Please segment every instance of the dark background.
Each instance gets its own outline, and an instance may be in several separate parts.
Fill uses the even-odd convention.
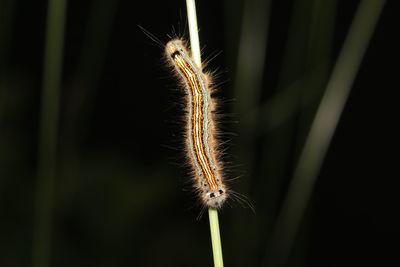
[[[183,151],[183,95],[162,58],[163,51],[138,28],[139,24],[165,43],[174,32],[187,38],[185,1],[71,1],[67,8],[63,70],[61,92],[55,192],[51,223],[51,266],[213,266],[207,215],[196,221],[200,209],[192,192]],[[252,106],[242,106],[240,96],[234,88],[238,83],[238,46],[244,7],[254,1],[198,1],[197,9],[204,58],[218,54],[207,66],[208,70],[218,70],[216,97],[221,101],[221,126],[229,145],[225,145],[228,178],[241,177],[229,183],[233,190],[247,196],[256,212],[233,201],[219,213],[225,266],[261,266],[273,251],[270,244],[275,223],[316,108],[358,5],[359,1],[274,0],[269,7],[258,0],[255,5],[265,8],[254,14],[255,23],[268,23],[264,33],[266,38],[264,64]],[[368,264],[394,266],[399,248],[398,188],[394,182],[398,177],[394,161],[397,151],[394,146],[393,127],[398,121],[391,99],[398,88],[395,52],[398,48],[393,41],[397,34],[394,1],[387,1],[360,68],[344,111],[319,175],[292,250],[285,261],[287,266],[360,266]],[[0,1],[0,266],[31,266],[34,240],[35,197],[37,180],[38,146],[47,1]],[[283,89],[310,73],[314,66],[322,62],[324,66],[320,82],[310,87],[301,87],[290,98],[295,105],[288,117],[280,118],[282,106],[268,108]],[[248,113],[255,115],[254,131],[246,131]],[[305,106],[299,105],[300,97],[314,95]],[[309,18],[317,16],[320,20],[314,29]]]

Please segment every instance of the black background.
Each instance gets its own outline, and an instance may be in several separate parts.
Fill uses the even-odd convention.
[[[191,191],[182,145],[183,117],[182,106],[184,98],[162,57],[164,51],[140,30],[138,24],[165,43],[174,32],[187,36],[185,1],[103,1],[68,1],[65,40],[56,184],[52,225],[51,266],[212,266],[212,260],[207,215],[196,221],[200,210]],[[399,239],[398,195],[394,127],[398,121],[394,94],[398,90],[395,39],[397,34],[394,1],[387,1],[365,55],[319,176],[287,266],[329,266],[396,265]],[[13,15],[7,24],[3,21],[1,31],[8,34],[1,47],[0,114],[0,266],[31,266],[34,225],[38,140],[47,1],[4,1],[13,4]],[[257,130],[248,147],[254,161],[246,163],[241,153],[242,135],[224,137],[231,140],[225,160],[231,162],[228,176],[242,175],[230,187],[247,196],[255,208],[255,213],[234,203],[220,211],[220,224],[226,266],[260,266],[265,259],[274,223],[278,215],[302,145],[299,128],[301,115],[296,116],[279,128],[262,132],[262,117],[257,123]],[[197,8],[204,57],[218,54],[206,67],[210,70],[219,69],[217,98],[222,99],[221,113],[230,115],[221,121],[224,131],[236,133],[243,123],[234,108],[238,101],[233,90],[240,25],[244,3],[240,1],[198,1]],[[284,58],[295,1],[272,1],[268,32],[264,72],[258,104],[267,103],[279,92],[279,76],[284,64]],[[331,69],[338,55],[359,1],[337,1],[331,54]],[[266,152],[263,148],[274,147],[269,144],[289,123],[295,125],[287,133],[289,142],[284,164],[272,155],[280,155],[279,146]],[[96,40],[86,51],[88,18],[97,7],[99,16],[90,30],[108,34],[108,38]],[[285,165],[284,175],[279,176],[281,187],[265,189],[274,174],[264,167],[279,164]],[[266,203],[271,190],[277,194],[274,204]],[[305,7],[314,1],[296,1]]]

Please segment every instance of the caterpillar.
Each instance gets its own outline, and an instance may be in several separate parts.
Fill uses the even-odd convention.
[[[221,208],[228,196],[228,189],[223,180],[221,165],[218,158],[217,151],[216,129],[215,116],[213,112],[215,108],[215,104],[211,96],[211,77],[202,71],[201,66],[197,66],[191,58],[185,43],[182,39],[174,39],[165,44],[165,54],[169,64],[172,68],[180,81],[186,93],[186,144],[187,156],[190,162],[194,172],[194,186],[203,204],[212,208]]]

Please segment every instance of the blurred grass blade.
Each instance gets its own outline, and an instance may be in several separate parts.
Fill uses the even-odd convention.
[[[295,0],[292,5],[292,13],[286,18],[290,19],[288,35],[283,55],[283,59],[280,65],[279,78],[273,96],[260,106],[259,130],[264,131],[262,151],[263,151],[259,175],[258,187],[263,189],[258,191],[256,199],[263,204],[264,209],[258,212],[258,217],[261,222],[263,239],[258,244],[265,244],[271,239],[278,209],[279,208],[289,169],[293,166],[293,154],[297,154],[301,148],[327,83],[331,71],[332,61],[332,49],[337,1],[333,0],[322,1],[316,0]],[[295,258],[296,266],[301,266],[301,258]],[[265,253],[265,246],[262,245],[261,253]],[[279,20],[287,19],[284,17]]]
[[[48,11],[46,35],[44,62],[42,96],[40,120],[38,156],[38,182],[36,192],[35,227],[34,231],[33,264],[34,267],[45,267],[50,266],[52,219],[52,212],[54,201],[54,188],[56,172],[57,144],[57,137],[59,110],[59,100],[62,69],[62,63],[64,36],[64,31],[66,4],[66,0],[50,0],[48,4]]]
[[[270,6],[271,0],[249,0],[244,3],[242,24],[240,34],[237,61],[235,75],[234,87],[235,98],[237,99],[234,111],[239,117],[240,127],[238,127],[239,133],[244,141],[239,146],[237,155],[243,155],[243,164],[248,165],[253,162],[251,150],[254,139],[257,114],[253,111],[258,106],[261,93],[265,61],[265,54],[266,52],[269,21]]]
[[[63,115],[63,123],[59,126],[62,130],[60,137],[60,145],[59,150],[62,176],[60,186],[62,200],[69,201],[76,190],[78,175],[79,157],[77,156],[79,143],[86,134],[88,130],[94,109],[98,83],[104,70],[108,47],[110,43],[111,30],[115,17],[119,1],[99,0],[91,2],[89,17],[86,26],[84,38],[76,67],[70,83],[65,85],[65,92],[63,102],[65,105]]]
[[[234,131],[241,137],[237,139],[235,150],[233,154],[238,156],[237,162],[245,167],[243,169],[249,170],[242,182],[235,185],[235,190],[246,195],[250,195],[252,180],[254,180],[254,172],[249,171],[253,169],[255,162],[255,156],[254,149],[256,136],[258,113],[253,111],[258,107],[262,90],[263,77],[266,61],[266,54],[270,16],[270,12],[271,0],[248,0],[243,2],[242,14],[237,14],[238,17],[242,16],[238,40],[232,40],[230,46],[238,42],[234,86],[234,97],[236,100],[234,104],[233,111],[239,123]],[[239,247],[234,248],[236,266],[250,266],[256,264],[256,250],[258,238],[257,227],[255,223],[255,216],[249,216],[249,212],[243,209],[237,209],[230,219],[233,223],[231,227],[232,244],[241,244],[239,252]],[[233,1],[228,1],[226,7],[229,11],[236,5]],[[243,173],[237,172],[234,176],[239,176]],[[235,26],[234,21],[236,18],[229,24]],[[247,231],[242,231],[245,227]],[[241,250],[245,247],[245,251]]]
[[[231,14],[227,14],[227,18],[230,18],[227,24],[231,29],[232,34],[238,27],[240,31],[237,38],[230,38],[229,46],[232,47],[231,52],[232,58],[237,60],[230,64],[236,64],[234,86],[234,96],[235,100],[233,110],[235,117],[239,123],[234,131],[241,137],[236,140],[233,155],[237,156],[237,164],[245,166],[242,169],[251,170],[254,165],[254,161],[255,157],[254,150],[258,113],[253,112],[259,104],[262,87],[266,53],[267,48],[271,0],[248,0],[243,2],[243,6],[239,6],[242,2],[226,1],[226,8]],[[240,248],[232,246],[235,256],[235,265],[240,266],[250,266],[255,264],[256,259],[258,236],[257,228],[255,224],[254,216],[249,216],[248,210],[241,209],[237,209],[231,218],[232,224],[230,230],[232,237],[231,244],[241,244]],[[235,190],[246,195],[250,195],[250,186],[254,173],[248,172],[245,179],[235,185]],[[232,9],[236,7],[238,11],[236,15],[232,17]],[[239,169],[233,176],[240,176],[242,174]],[[236,25],[239,17],[243,17],[240,21],[240,25]],[[236,46],[237,42],[237,51],[233,51]],[[246,227],[247,231],[241,231]],[[229,33],[229,27],[226,31]]]
[[[308,135],[304,146],[284,203],[283,208],[277,223],[270,248],[274,251],[268,254],[271,258],[267,259],[268,266],[282,266],[288,257],[303,215],[307,206],[309,200],[320,168],[327,151],[347,99],[351,88],[380,14],[385,2],[384,0],[365,0],[361,2],[355,15],[351,26],[331,76]]]

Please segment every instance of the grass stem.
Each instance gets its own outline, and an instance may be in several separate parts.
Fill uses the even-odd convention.
[[[197,65],[201,68],[201,56],[199,39],[198,32],[197,20],[196,9],[194,0],[186,0],[189,28],[190,41],[191,53],[192,57]],[[212,246],[214,262],[214,267],[223,267],[223,260],[221,243],[218,216],[218,211],[215,209],[209,208],[208,212],[209,212],[210,231],[211,235]]]
[[[222,249],[221,244],[219,226],[218,213],[217,209],[209,208],[208,213],[209,211],[209,219],[211,236],[213,253],[214,262],[214,266],[217,267],[223,267],[223,260]]]
[[[190,42],[191,51],[191,55],[198,67],[201,68],[201,55],[199,38],[198,31],[197,18],[196,11],[195,0],[186,0],[187,10],[189,28]]]

